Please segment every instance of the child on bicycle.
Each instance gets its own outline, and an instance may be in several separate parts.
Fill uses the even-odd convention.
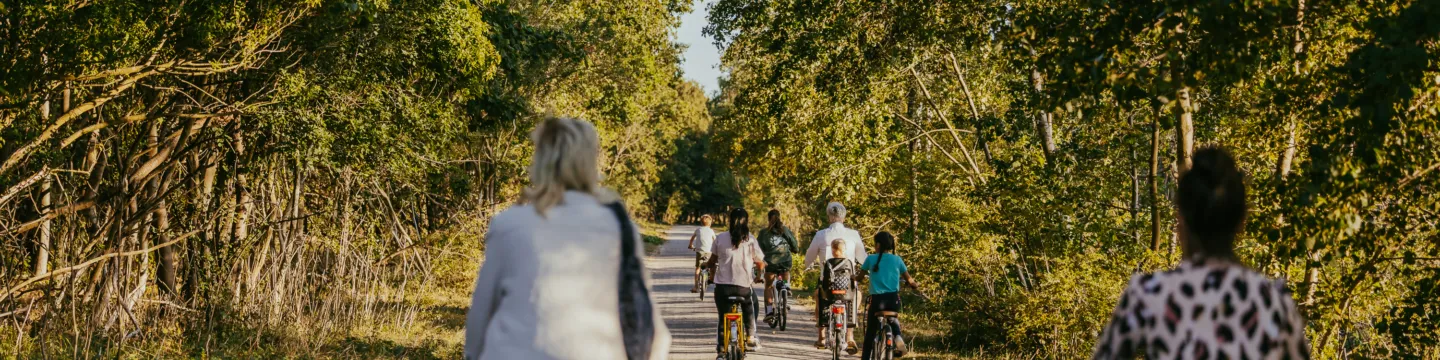
[[[875,340],[878,334],[879,316],[880,311],[890,311],[899,312],[901,308],[899,292],[900,281],[904,280],[907,286],[918,291],[918,284],[909,273],[905,263],[899,256],[894,254],[896,245],[892,234],[882,231],[875,235],[877,253],[868,256],[861,266],[862,277],[869,277],[869,292],[870,296],[864,340],[862,359],[869,359],[876,345]],[[900,325],[897,321],[891,324],[895,332],[896,356],[903,356],[905,347],[901,332]]]
[[[817,298],[818,309],[822,309],[817,317],[818,339],[816,343],[816,348],[823,349],[827,348],[826,339],[827,328],[831,323],[831,312],[826,310],[837,301],[845,300],[846,296],[834,294],[830,291],[834,284],[843,284],[846,289],[852,283],[851,274],[856,274],[855,262],[847,257],[849,250],[846,242],[840,239],[831,240],[830,248],[833,256],[822,265],[820,282],[818,287]],[[857,345],[853,338],[853,321],[846,329],[846,351],[852,355],[858,352]],[[848,304],[849,307],[855,304]]]
[[[706,214],[701,216],[702,227],[696,229],[689,242],[688,248],[695,251],[694,285],[690,291],[692,293],[696,293],[702,290],[707,284],[703,283],[702,274],[701,276],[703,266],[710,258],[716,234],[711,227],[713,221],[710,215]]]

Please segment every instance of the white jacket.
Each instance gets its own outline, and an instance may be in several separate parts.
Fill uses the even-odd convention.
[[[623,359],[625,355],[620,327],[618,294],[620,254],[620,226],[613,213],[588,193],[565,192],[563,203],[551,208],[543,218],[529,205],[516,205],[493,217],[486,237],[485,261],[480,268],[466,322],[464,352],[465,358],[489,360],[530,359]],[[651,359],[667,358],[671,339],[652,292],[656,333]],[[643,256],[643,245],[635,248]],[[652,284],[647,271],[646,285]]]
[[[840,239],[847,242],[850,248],[850,259],[859,259],[855,261],[863,261],[868,255],[861,236],[858,231],[844,227],[842,223],[833,223],[828,227],[817,232],[807,250],[805,264],[807,268],[816,266],[830,259],[832,254],[830,250],[831,240]]]

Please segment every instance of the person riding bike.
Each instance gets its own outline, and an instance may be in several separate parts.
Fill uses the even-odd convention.
[[[762,229],[758,234],[759,245],[763,252],[766,265],[764,275],[765,291],[766,317],[768,321],[774,314],[774,300],[776,296],[774,285],[776,278],[789,279],[788,273],[792,265],[792,253],[799,253],[799,245],[792,231],[782,223],[779,210],[772,209],[768,213],[767,218],[768,222],[767,227]]]
[[[694,285],[689,292],[696,293],[705,285],[701,276],[702,267],[711,257],[711,248],[714,242],[716,235],[714,231],[711,227],[713,220],[710,215],[706,214],[701,216],[702,227],[696,229],[689,242],[688,248],[695,251]],[[696,241],[699,240],[698,247]]]
[[[843,225],[846,214],[846,209],[840,202],[830,202],[826,208],[827,216],[831,225],[817,232],[808,248],[805,262],[807,269],[821,266],[832,257],[829,247],[831,246],[831,240],[838,239],[844,242],[842,250],[846,251],[847,258],[853,259],[864,259],[868,256],[863,241],[858,231],[847,228]],[[817,304],[816,315],[818,318],[825,308]],[[857,294],[848,294],[851,300],[858,299]],[[825,336],[823,330],[819,336],[819,340],[823,342]],[[820,287],[817,287],[817,299],[820,295]]]
[[[744,323],[748,337],[747,348],[757,351],[760,347],[755,318],[754,296],[751,286],[757,278],[751,266],[764,270],[763,254],[754,237],[749,233],[748,212],[742,209],[734,209],[730,215],[730,226],[729,231],[717,235],[710,251],[713,255],[705,265],[711,270],[715,284],[714,297],[718,317],[716,338],[717,352],[723,352],[722,336],[724,320],[724,314],[737,304],[730,302],[729,297],[738,297],[743,299],[739,305],[742,310]]]
[[[870,359],[874,349],[880,320],[879,315],[881,311],[890,311],[899,312],[901,308],[899,288],[902,279],[910,288],[918,291],[918,284],[910,274],[903,259],[894,254],[896,245],[894,236],[888,232],[883,231],[876,234],[875,239],[877,253],[867,257],[861,266],[861,275],[869,278],[869,302],[865,332],[862,359]],[[898,320],[891,324],[895,334],[896,356],[903,356],[905,346]]]
[[[847,257],[847,244],[843,241],[837,240],[831,242],[831,258],[821,267],[820,290],[817,295],[817,306],[822,309],[827,309],[837,301],[847,299],[826,290],[834,289],[836,283],[845,283],[847,288],[853,283],[852,276],[857,274],[856,263]],[[828,327],[831,323],[830,311],[821,311],[817,319],[817,327],[819,331],[819,338],[815,344],[817,348],[822,349],[827,347],[825,339]],[[846,351],[853,355],[858,349],[856,343],[853,339],[853,326],[847,326],[846,331]],[[852,303],[846,306],[857,306]]]

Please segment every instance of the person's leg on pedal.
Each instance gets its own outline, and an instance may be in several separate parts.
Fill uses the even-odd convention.
[[[702,267],[705,260],[702,252],[695,252],[694,284],[691,290],[692,293],[697,293],[704,284],[702,284],[702,276],[701,278]]]
[[[896,347],[897,352],[896,357],[902,356],[909,350],[902,335],[900,320],[897,317],[891,320],[891,325],[894,330]],[[898,313],[901,312],[902,305],[898,293],[897,293],[894,299],[894,311]]]
[[[775,293],[774,282],[776,278],[775,274],[770,272],[767,267],[767,271],[764,275],[764,282],[765,286],[764,290],[765,310],[766,308],[765,314],[767,321],[774,315],[774,305]]]

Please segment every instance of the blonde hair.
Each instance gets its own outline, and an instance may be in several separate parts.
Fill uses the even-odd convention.
[[[529,171],[530,186],[523,191],[520,204],[531,204],[542,217],[548,209],[562,202],[565,191],[572,190],[590,194],[605,203],[612,199],[609,191],[600,186],[602,175],[599,168],[599,138],[595,127],[587,121],[572,118],[548,117],[530,135],[535,149]]]
[[[832,251],[832,258],[845,258],[846,256],[844,247],[845,243],[842,239],[835,239],[831,241],[830,247]]]

